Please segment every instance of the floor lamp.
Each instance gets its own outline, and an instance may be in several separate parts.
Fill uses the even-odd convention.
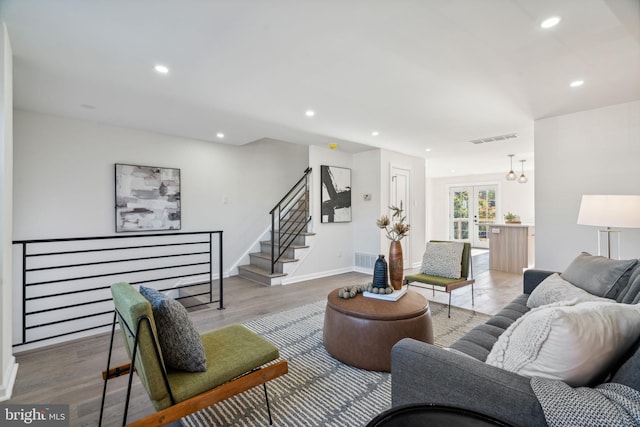
[[[582,198],[577,224],[584,225],[597,226],[606,228],[598,230],[598,255],[600,255],[601,237],[601,233],[606,233],[607,249],[607,257],[611,259],[611,233],[618,233],[617,244],[617,255],[620,256],[620,231],[611,228],[640,228],[640,195],[583,195]]]

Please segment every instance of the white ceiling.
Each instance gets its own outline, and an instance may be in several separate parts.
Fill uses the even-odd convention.
[[[263,138],[323,146],[333,142],[351,152],[377,147],[428,158],[428,173],[431,177],[507,171],[509,153],[527,161],[526,170],[533,166],[533,120],[541,118],[640,99],[640,1],[632,0],[154,0],[1,0],[0,20],[6,22],[14,54],[14,100],[16,108],[90,120],[192,138],[240,145]],[[477,145],[467,141],[508,133],[518,133],[518,139]],[[554,29],[542,30],[539,22],[554,14],[563,18]],[[169,75],[159,75],[152,70],[157,62],[170,67]],[[569,88],[570,81],[580,78],[586,82],[581,88]],[[317,112],[311,119],[303,113],[310,108]],[[225,132],[223,142],[216,138],[216,132]]]

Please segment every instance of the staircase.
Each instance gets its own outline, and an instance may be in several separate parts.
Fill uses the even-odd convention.
[[[250,264],[238,266],[240,276],[258,283],[269,286],[282,284],[282,279],[297,269],[297,263],[308,251],[310,237],[315,235],[307,230],[311,220],[309,198],[309,184],[311,168],[307,168],[302,177],[270,212],[271,220],[270,240],[260,241],[260,252],[249,253]]]

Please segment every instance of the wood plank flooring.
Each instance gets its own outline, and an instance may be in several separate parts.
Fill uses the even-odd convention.
[[[70,421],[72,426],[97,426],[103,385],[100,372],[105,369],[109,343],[109,333],[16,354],[19,369],[12,399],[4,403],[17,403],[48,404],[61,403],[70,405]],[[193,321],[199,332],[206,332],[229,324],[245,322],[269,314],[324,299],[331,290],[346,285],[364,284],[371,280],[371,276],[358,273],[347,273],[330,277],[270,288],[259,285],[236,276],[225,279],[225,310],[218,310],[216,305],[191,311]],[[471,293],[469,287],[454,291],[452,305],[476,310],[484,313],[493,314],[522,291],[522,276],[501,272],[485,270],[475,275],[475,308],[471,304]],[[115,426],[121,424],[127,381],[127,376],[109,381],[103,426]],[[134,381],[128,419],[132,421],[152,412],[153,408],[138,379],[134,376]],[[112,366],[128,362],[119,334],[116,338]],[[446,303],[448,298],[446,293],[418,290],[431,300]]]

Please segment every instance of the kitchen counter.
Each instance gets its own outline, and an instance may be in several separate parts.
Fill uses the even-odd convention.
[[[489,269],[503,271],[522,275],[523,269],[534,267],[534,257],[535,253],[534,248],[535,226],[531,224],[493,224],[489,226],[490,251],[489,260]]]

